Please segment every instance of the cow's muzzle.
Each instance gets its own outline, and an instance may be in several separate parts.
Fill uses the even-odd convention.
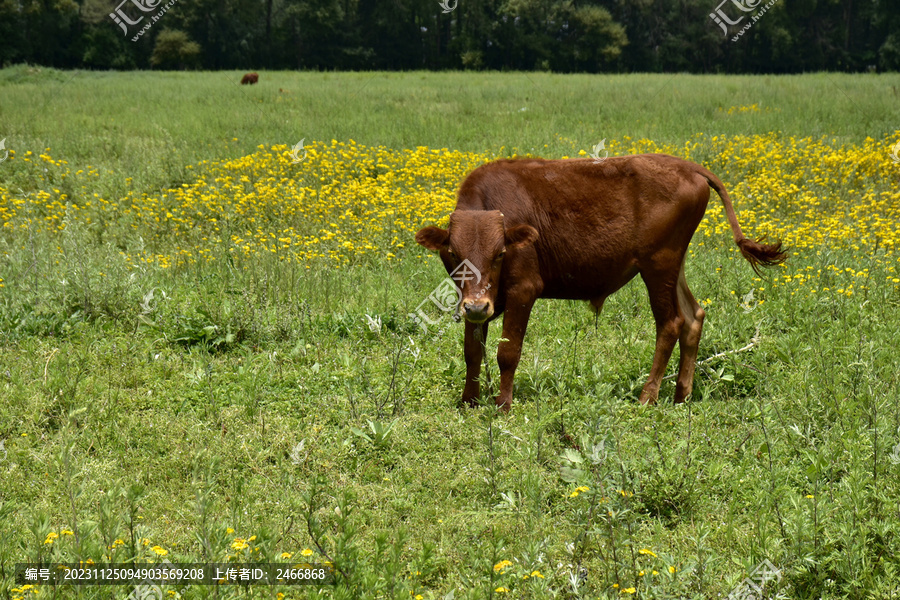
[[[462,304],[464,316],[467,321],[475,323],[481,323],[489,319],[493,314],[493,307],[490,301],[486,299],[464,301]]]

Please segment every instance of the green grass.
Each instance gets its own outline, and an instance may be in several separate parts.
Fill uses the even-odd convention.
[[[900,295],[882,250],[822,249],[792,255],[790,270],[821,269],[826,293],[802,294],[756,281],[750,267],[736,258],[729,238],[694,249],[686,271],[696,297],[710,300],[693,397],[686,405],[671,406],[674,383],[665,382],[657,408],[635,404],[653,353],[653,320],[639,280],[609,299],[599,320],[580,302],[540,301],[532,316],[510,416],[456,408],[464,376],[460,325],[434,340],[419,333],[406,317],[443,277],[438,264],[407,259],[425,253],[411,243],[398,265],[364,261],[344,269],[313,268],[261,258],[237,268],[225,260],[201,266],[130,269],[119,259],[119,248],[139,244],[137,237],[99,243],[92,229],[75,225],[55,237],[3,232],[0,248],[0,440],[0,598],[32,597],[9,579],[12,564],[28,560],[153,560],[158,544],[172,561],[279,560],[280,553],[322,548],[347,575],[321,594],[336,598],[617,598],[634,585],[640,598],[725,597],[765,558],[784,575],[775,589],[792,598],[890,598],[900,594],[900,453],[897,369]],[[697,133],[727,136],[778,131],[784,136],[833,136],[852,144],[894,132],[900,75],[816,75],[794,77],[262,73],[257,87],[235,86],[239,73],[64,73],[20,67],[0,71],[0,134],[17,156],[47,148],[72,169],[99,168],[96,191],[110,198],[133,186],[150,194],[195,177],[186,167],[208,159],[245,156],[258,146],[335,139],[399,148],[416,146],[559,156],[606,139],[642,138],[679,145]],[[185,597],[318,596],[317,588],[220,589],[194,586]],[[864,293],[839,295],[829,266],[869,270]],[[41,590],[40,596],[122,598],[132,590],[116,586]],[[761,285],[764,303],[746,313],[735,298]],[[0,165],[0,181],[36,188],[8,163]],[[755,105],[759,112],[727,114],[728,108]],[[747,345],[759,330],[753,349],[709,358]],[[253,537],[248,549],[233,549],[234,540]],[[381,317],[381,330],[369,328],[366,315]],[[76,531],[45,544],[48,532]]]
[[[263,72],[258,86],[238,86],[241,73],[166,73],[56,72],[39,68],[17,67],[0,71],[4,95],[0,110],[0,126],[9,148],[40,150],[47,147],[71,161],[124,170],[139,183],[152,188],[180,179],[186,166],[207,158],[249,155],[258,144],[294,144],[300,140],[349,140],[394,148],[426,146],[479,152],[504,147],[557,156],[571,151],[571,139],[585,149],[603,139],[642,138],[675,143],[700,132],[710,135],[779,131],[788,136],[836,135],[849,140],[880,138],[896,129],[896,108],[900,99],[900,75],[813,74],[804,76],[582,75],[467,73],[333,73]],[[728,108],[758,104],[760,112],[727,115]],[[238,143],[224,145],[236,136]]]

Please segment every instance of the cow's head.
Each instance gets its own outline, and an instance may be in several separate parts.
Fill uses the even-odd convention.
[[[494,304],[499,288],[501,268],[507,251],[522,248],[537,240],[538,232],[530,225],[519,225],[508,228],[504,227],[504,215],[499,211],[456,211],[450,214],[450,222],[447,230],[432,226],[421,229],[416,235],[416,242],[426,248],[439,251],[442,261],[461,291],[460,307],[466,320],[475,323],[484,322],[494,315]],[[474,271],[470,275],[467,270]]]

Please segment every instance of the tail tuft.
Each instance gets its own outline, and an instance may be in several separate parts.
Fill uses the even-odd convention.
[[[742,238],[737,243],[743,256],[748,260],[756,273],[760,275],[759,265],[766,267],[777,265],[783,263],[787,258],[787,254],[782,248],[782,243],[778,242],[771,244],[765,244],[746,238]]]

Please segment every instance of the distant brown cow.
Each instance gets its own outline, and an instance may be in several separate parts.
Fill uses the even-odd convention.
[[[246,84],[256,84],[258,81],[258,77],[259,77],[257,73],[253,72],[254,73],[248,73],[243,76],[240,83],[243,85]]]
[[[743,236],[724,184],[707,168],[673,156],[652,154],[617,158],[560,160],[523,159],[501,160],[478,167],[461,183],[455,212],[451,213],[448,230],[428,226],[417,232],[416,243],[438,252],[449,273],[467,259],[480,275],[462,282],[460,308],[465,317],[465,356],[467,371],[462,401],[473,405],[477,402],[483,347],[478,340],[487,338],[488,323],[506,311],[497,358],[501,373],[500,392],[495,403],[507,412],[512,404],[513,380],[532,306],[538,298],[589,300],[598,314],[606,298],[640,273],[647,288],[656,325],[656,347],[650,375],[640,395],[640,403],[656,402],[663,374],[677,340],[681,355],[674,402],[683,402],[690,394],[705,312],[692,295],[685,280],[684,262],[689,243],[706,210],[711,186],[721,198],[737,245],[755,270],[785,261],[780,243],[761,244]]]

